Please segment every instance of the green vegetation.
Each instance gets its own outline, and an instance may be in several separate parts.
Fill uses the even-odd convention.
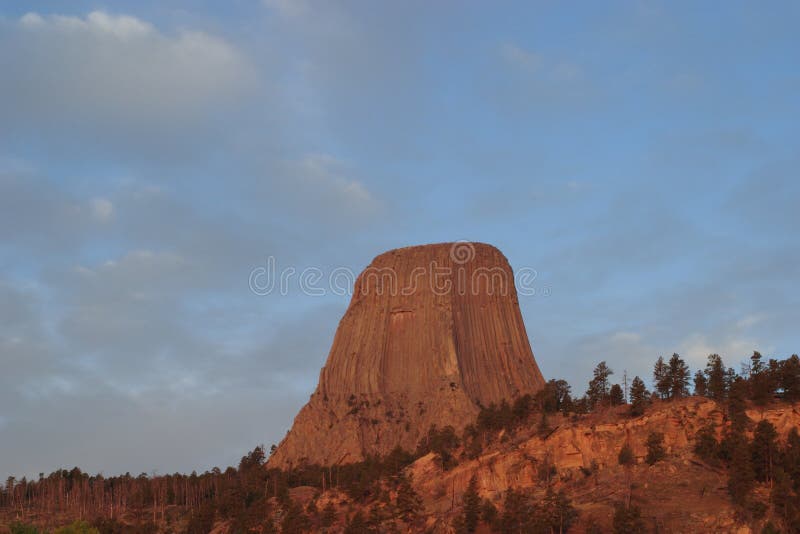
[[[503,511],[496,519],[492,526],[495,531],[503,533],[514,533],[549,534],[553,532],[567,532],[577,517],[577,513],[570,501],[562,491],[556,492],[549,487],[543,500],[536,502],[531,493],[527,491],[511,489],[507,490],[504,500]]]
[[[422,508],[422,503],[420,498],[412,487],[410,478],[401,472],[398,476],[399,482],[397,492],[397,498],[396,507],[400,517],[408,523],[412,523],[417,519]]]
[[[98,529],[92,526],[86,521],[76,521],[71,524],[67,526],[59,528],[54,531],[54,534],[100,534]]]
[[[632,382],[630,393],[630,410],[629,412],[631,416],[638,416],[643,414],[646,406],[649,401],[650,394],[646,388],[644,382],[637,376],[635,376]]]
[[[26,524],[19,522],[15,522],[9,525],[10,534],[40,534],[41,532],[39,529],[32,525]]]
[[[644,521],[641,516],[641,509],[635,505],[629,505],[627,506],[623,503],[618,503],[615,507],[615,511],[613,519],[613,530],[614,534],[625,534],[645,532],[647,531]]]
[[[677,354],[673,354],[668,363],[664,361],[663,357],[659,357],[654,366],[653,377],[653,382],[660,399],[675,399],[684,397],[688,395],[688,387],[690,375],[689,369],[684,360]]]
[[[653,384],[656,392],[661,399],[665,399],[669,398],[669,393],[671,389],[672,380],[669,376],[669,366],[664,361],[663,357],[659,356],[654,366],[653,377]]]
[[[680,398],[688,396],[688,387],[690,376],[690,371],[684,360],[680,358],[678,354],[673,354],[668,363],[667,377],[669,381],[669,398],[674,399]]]
[[[609,394],[610,388],[609,377],[613,374],[613,370],[608,367],[605,361],[601,361],[596,367],[593,372],[593,379],[589,382],[589,386],[586,395],[590,408],[594,408],[601,405],[609,403]]]
[[[693,379],[694,383],[694,395],[699,396],[708,396],[708,380],[706,376],[702,371],[698,370],[695,374]]]
[[[625,466],[630,466],[636,463],[635,457],[631,448],[629,444],[626,442],[621,449],[618,456],[618,464]]]
[[[613,384],[609,391],[609,402],[612,406],[616,406],[620,405],[625,404],[625,400],[624,395],[622,388],[619,384]]]
[[[468,486],[462,497],[462,511],[455,521],[454,526],[457,534],[468,533],[473,533],[477,528],[481,513],[481,500],[478,494],[477,476],[473,475],[470,479]]]
[[[746,436],[738,431],[734,431],[728,438],[728,443],[727,447],[730,455],[730,461],[728,467],[728,489],[732,502],[740,507],[744,507],[748,502],[747,500],[755,484],[755,476],[752,464],[749,445]]]
[[[694,449],[695,454],[703,460],[713,465],[717,464],[719,460],[719,443],[717,442],[715,429],[713,424],[708,424],[699,431],[696,435]]]
[[[438,461],[444,471],[450,470],[458,463],[452,452],[460,445],[460,441],[455,432],[453,426],[447,426],[440,430],[438,430],[435,425],[430,427],[427,433],[420,441],[416,450],[416,457],[421,457],[431,452],[435,453]]]
[[[647,438],[646,443],[647,450],[646,461],[649,465],[653,465],[664,458],[666,456],[666,452],[663,446],[664,437],[663,433],[655,432],[650,432]]]

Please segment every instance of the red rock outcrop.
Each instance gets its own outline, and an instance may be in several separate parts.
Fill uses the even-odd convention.
[[[656,518],[664,532],[752,532],[740,522],[727,492],[727,473],[724,468],[706,465],[693,451],[698,431],[711,424],[720,440],[731,423],[725,416],[725,407],[705,397],[691,397],[680,400],[654,403],[642,417],[630,418],[625,407],[578,418],[559,416],[551,420],[555,428],[542,437],[533,425],[521,429],[507,440],[497,440],[474,460],[463,460],[451,470],[443,471],[433,452],[415,461],[408,469],[415,489],[423,499],[426,515],[439,518],[439,527],[432,532],[451,532],[447,526],[453,521],[453,502],[459,503],[472,475],[477,478],[479,494],[499,506],[508,488],[536,490],[541,498],[547,485],[542,479],[542,465],[552,465],[552,476],[558,487],[565,490],[583,516],[582,524],[569,531],[581,532],[592,523],[609,532],[614,503],[619,501],[633,484],[636,488],[636,500],[650,519]],[[775,426],[778,441],[783,444],[792,428],[800,427],[800,407],[776,402],[766,407],[749,409],[746,413],[753,422],[767,420]],[[663,434],[666,459],[653,466],[646,465],[647,440],[651,431]],[[619,464],[619,450],[626,444],[631,447],[636,464],[632,471]],[[595,524],[599,516],[606,524]],[[753,438],[751,429],[747,434],[749,440]]]
[[[271,467],[287,467],[302,462],[329,464],[357,462],[369,454],[385,454],[398,445],[411,451],[429,427],[451,425],[459,429],[475,419],[479,406],[536,392],[545,382],[533,357],[518,304],[513,274],[507,260],[497,248],[486,244],[458,242],[402,248],[379,255],[356,280],[352,300],[338,327],[327,362],[321,372],[318,387],[296,417],[292,428],[268,462]]]

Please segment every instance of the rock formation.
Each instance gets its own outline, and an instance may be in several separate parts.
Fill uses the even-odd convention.
[[[369,454],[386,454],[397,445],[411,451],[431,425],[461,427],[473,421],[481,405],[536,392],[545,383],[532,354],[520,312],[512,270],[499,249],[485,244],[460,242],[402,248],[379,255],[357,279],[350,304],[338,327],[328,359],[321,372],[318,387],[296,417],[292,428],[268,462],[271,467],[288,467],[304,461],[329,465],[359,461]]]
[[[728,474],[724,466],[713,466],[701,461],[693,451],[698,431],[711,425],[720,441],[731,424],[722,405],[703,397],[692,397],[668,402],[655,402],[642,417],[630,418],[626,406],[575,419],[568,416],[555,416],[550,420],[553,430],[544,436],[532,426],[518,430],[511,445],[498,439],[473,460],[463,460],[454,469],[443,471],[432,453],[420,458],[409,467],[409,473],[430,517],[447,518],[430,532],[452,532],[444,526],[452,523],[452,502],[459,503],[471,477],[477,477],[479,495],[499,507],[508,488],[527,489],[535,492],[541,499],[548,484],[542,480],[542,466],[551,465],[555,479],[581,513],[583,519],[570,532],[585,532],[592,524],[603,532],[610,532],[613,507],[634,486],[636,501],[649,521],[657,523],[661,532],[719,532],[748,533],[752,531],[740,522],[742,517],[731,504],[726,486]],[[765,407],[754,407],[746,412],[751,421],[767,420],[775,426],[778,442],[784,443],[790,430],[800,425],[800,407],[781,402]],[[667,458],[653,466],[646,465],[646,442],[651,431],[663,434]],[[631,470],[619,464],[619,451],[626,444],[632,448],[636,465]],[[747,432],[748,439],[752,439],[752,430]]]

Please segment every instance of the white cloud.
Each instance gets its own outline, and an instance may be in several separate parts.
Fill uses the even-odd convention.
[[[182,282],[184,270],[187,265],[186,259],[177,253],[169,251],[156,251],[144,249],[130,251],[116,259],[109,259],[97,267],[87,269],[99,277],[91,280],[91,289],[94,293],[104,295],[108,288],[113,288],[114,294],[123,295],[129,292],[148,290],[159,295],[163,294],[180,283],[181,287],[186,287]]]
[[[569,62],[559,62],[552,66],[552,75],[555,80],[568,81],[580,80],[582,77],[582,69],[576,64]]]
[[[496,92],[497,106],[517,116],[520,110],[552,112],[562,106],[567,106],[574,112],[577,106],[583,106],[598,96],[597,88],[578,61],[571,57],[565,57],[553,52],[544,53],[527,49],[512,43],[503,43],[497,49],[496,69],[486,76],[486,82],[491,90]]]
[[[104,222],[111,219],[113,215],[114,209],[113,203],[107,199],[99,197],[92,199],[91,206],[93,216],[98,220]]]
[[[532,73],[540,69],[543,64],[543,58],[538,54],[521,48],[511,43],[506,43],[501,45],[500,52],[502,59],[510,65],[527,71]]]
[[[45,22],[41,16],[36,13],[28,13],[21,17],[19,22],[23,26],[31,28],[43,25]]]
[[[585,190],[589,187],[587,183],[575,180],[568,180],[566,184],[567,189],[572,192],[580,192]]]
[[[612,335],[610,339],[611,343],[637,344],[642,342],[642,337],[640,334],[632,332],[626,332],[617,332]]]
[[[737,331],[729,334],[717,337],[711,337],[707,335],[698,333],[692,334],[679,344],[679,352],[682,356],[693,369],[702,369],[705,365],[709,354],[719,354],[728,366],[733,367],[738,371],[739,363],[746,360],[756,349],[768,354],[773,348],[760,343],[754,338],[743,335]]]
[[[762,322],[767,318],[766,314],[760,313],[755,314],[749,314],[744,317],[737,322],[737,327],[740,329],[746,329],[756,325]]]
[[[650,375],[652,362],[657,358],[658,351],[647,339],[645,335],[631,330],[610,330],[589,334],[571,341],[563,350],[571,356],[560,361],[554,375],[566,378],[573,385],[575,394],[580,395],[585,384],[591,377],[591,370],[604,359],[614,372],[612,383],[622,383],[625,372],[629,382],[636,375],[648,381]]]
[[[154,32],[152,25],[130,16],[112,16],[100,11],[90,12],[87,18],[85,25],[93,30],[108,33],[122,39],[126,39],[150,34]]]
[[[235,47],[224,40],[204,32],[180,31],[175,34],[164,33],[149,23],[135,17],[95,11],[83,17],[28,13],[16,21],[6,22],[0,34],[0,64],[4,65],[4,82],[0,87],[0,118],[13,119],[24,124],[28,121],[84,125],[87,121],[114,124],[121,120],[139,124],[160,124],[206,115],[208,106],[235,99],[253,81],[249,62]]]
[[[542,54],[522,48],[509,42],[500,46],[500,57],[509,67],[532,77],[553,82],[568,82],[581,80],[583,73],[581,67],[574,62],[547,57]]]
[[[347,176],[347,170],[343,164],[331,156],[323,154],[310,154],[302,158],[296,165],[298,180],[306,185],[306,191],[313,189],[342,203],[363,209],[372,209],[375,203],[375,199],[363,184],[358,181]]]

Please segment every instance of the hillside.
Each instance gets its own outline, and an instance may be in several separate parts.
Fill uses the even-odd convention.
[[[262,445],[242,457],[239,466],[183,475],[93,477],[77,468],[56,471],[35,481],[8,479],[0,492],[0,525],[17,534],[38,532],[115,534],[148,532],[185,534],[340,532],[351,534],[395,532],[469,533],[638,532],[800,532],[800,358],[766,359],[756,351],[738,373],[714,353],[694,375],[679,354],[655,360],[651,393],[639,376],[612,385],[613,370],[603,360],[596,366],[586,392],[574,395],[566,380],[544,380],[534,359],[520,312],[512,269],[500,250],[488,244],[459,242],[401,248],[378,255],[357,279],[352,300],[339,325],[315,392],[296,417],[287,437],[267,452]],[[87,520],[69,530],[57,530],[75,520]]]
[[[431,452],[418,451],[418,458],[408,455],[336,468],[307,467],[304,471],[282,472],[258,469],[263,459],[239,466],[240,479],[231,487],[242,489],[254,483],[256,493],[266,497],[261,504],[245,508],[243,501],[253,499],[209,479],[206,489],[219,488],[223,500],[215,512],[200,500],[194,504],[146,506],[118,515],[115,521],[93,519],[100,532],[316,532],[458,532],[455,528],[463,517],[465,492],[473,475],[482,510],[493,507],[497,515],[495,522],[480,520],[476,532],[518,532],[503,524],[509,506],[508,495],[515,491],[534,504],[547,502],[555,494],[562,495],[575,512],[568,532],[612,532],[616,505],[626,503],[641,510],[641,526],[648,532],[761,532],[768,521],[779,525],[779,511],[770,504],[770,489],[776,482],[754,485],[751,502],[764,504],[744,511],[733,504],[728,490],[729,470],[723,463],[708,464],[694,450],[703,428],[712,428],[720,441],[730,430],[732,421],[725,406],[707,398],[691,397],[672,401],[654,401],[640,417],[629,417],[629,405],[601,409],[586,415],[553,414],[543,423],[540,412],[530,412],[514,431],[484,432],[482,451],[470,450],[469,439],[460,439],[458,446],[436,444],[439,434],[434,433]],[[767,421],[775,427],[779,448],[786,449],[787,436],[800,426],[800,407],[779,401],[760,408],[749,405],[745,413],[749,420],[746,436],[752,442],[758,422]],[[32,524],[53,524],[55,516],[32,508],[22,514],[5,508],[0,524],[7,529],[15,517]],[[652,432],[662,433],[664,456],[649,466],[647,441]],[[248,520],[223,519],[225,507],[244,509]],[[618,459],[625,443],[632,449],[633,465],[621,466]],[[76,513],[61,513],[54,522],[60,525],[78,517]],[[453,459],[448,463],[442,462],[442,451]],[[387,466],[396,460],[399,471]]]
[[[582,417],[575,421],[570,417],[551,418],[552,431],[541,438],[534,427],[521,428],[512,436],[502,436],[476,459],[461,463],[450,471],[442,472],[431,453],[408,467],[416,489],[423,499],[427,513],[436,518],[437,531],[447,532],[447,524],[452,522],[470,478],[476,475],[480,496],[501,507],[503,496],[508,488],[531,489],[537,498],[543,498],[547,487],[564,490],[579,513],[579,518],[571,532],[585,532],[597,524],[603,532],[611,531],[615,503],[629,499],[641,507],[646,524],[655,532],[748,532],[750,527],[736,520],[737,513],[728,496],[726,468],[709,466],[693,453],[698,431],[711,423],[720,440],[729,424],[723,407],[706,398],[691,397],[672,402],[656,402],[642,417],[628,418],[626,406]],[[800,408],[779,403],[763,409],[748,409],[747,414],[754,423],[763,419],[773,423],[783,441],[792,428],[800,428]],[[648,434],[652,432],[663,432],[666,457],[653,465],[646,464]],[[625,443],[630,443],[636,462],[631,468],[619,465],[618,456]]]

